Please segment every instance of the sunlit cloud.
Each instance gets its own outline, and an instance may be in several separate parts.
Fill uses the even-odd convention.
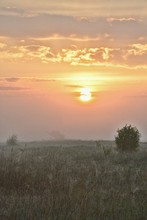
[[[142,55],[146,54],[147,56],[147,44],[141,44],[137,43],[139,44],[134,44],[130,46],[132,48],[128,50],[128,55],[142,56]]]
[[[135,67],[139,66],[143,68],[147,68],[146,59],[147,61],[147,44],[142,44],[136,43],[138,44],[133,44],[128,47],[128,49],[124,55],[124,59],[126,63],[130,66],[137,66]]]
[[[85,16],[79,16],[81,17],[76,17],[76,20],[80,22],[94,22],[95,21],[94,18],[89,17]]]
[[[40,40],[37,44],[30,44],[24,41],[17,44],[19,45],[10,45],[0,42],[0,55],[1,61],[3,60],[13,62],[17,61],[28,62],[32,62],[32,61],[44,63],[46,64],[51,63],[68,64],[72,66],[112,66],[117,67],[115,66],[135,68],[138,67],[147,68],[146,59],[147,61],[147,44],[139,43],[135,43],[131,45],[127,45],[126,47],[113,47],[115,46],[108,47],[104,46],[96,47],[86,47],[82,48],[76,45],[76,42],[69,47],[60,48],[56,48],[48,46],[46,42]],[[105,36],[109,38],[109,35]]]
[[[95,41],[99,41],[101,38],[102,37],[98,35],[94,37],[92,37],[85,35],[86,36],[82,35],[82,36],[75,34],[73,34],[66,36],[58,34],[55,34],[51,35],[47,37],[36,37],[38,38],[32,37],[28,39],[42,42],[55,41],[62,41],[62,40],[66,41],[66,40],[78,42],[82,42]]]
[[[0,43],[0,49],[2,49],[6,47],[7,45],[4,43]]]
[[[32,45],[28,46],[23,46],[19,47],[19,51],[23,53],[24,55],[25,53],[25,56],[37,58],[41,60],[43,62],[47,60],[45,59],[51,59],[51,58],[53,59],[54,58],[54,54],[51,52],[50,47],[48,47],[37,45]]]
[[[112,26],[113,23],[120,22],[120,23],[123,22],[127,23],[130,22],[134,22],[132,23],[136,22],[134,23],[138,22],[136,23],[141,22],[143,21],[140,19],[129,17],[123,17],[119,18],[115,17],[116,18],[112,17],[108,17],[110,18],[107,18],[108,24],[109,22]]]

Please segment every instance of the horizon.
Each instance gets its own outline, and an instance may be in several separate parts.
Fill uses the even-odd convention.
[[[56,143],[60,142],[60,143],[68,141],[75,142],[73,141],[77,142],[76,141],[82,142],[86,141],[84,142],[97,142],[95,141],[102,142],[115,142],[115,137],[114,135],[114,139],[100,139],[102,138],[98,139],[81,139],[83,138],[79,139],[73,138],[73,139],[69,137],[70,138],[60,139],[48,139],[50,138],[46,139],[25,139],[27,140],[22,139],[16,135],[18,139],[17,138],[18,144],[21,143],[29,143],[38,142],[36,143],[43,142],[58,142]],[[5,144],[8,138],[12,136],[11,134],[6,140],[0,140],[0,144]],[[140,138],[140,143],[147,143],[147,140]]]

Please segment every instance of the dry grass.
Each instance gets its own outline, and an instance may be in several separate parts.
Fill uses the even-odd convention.
[[[97,146],[76,146],[64,147],[62,143],[62,147],[54,146],[44,146],[28,148],[21,150],[17,147],[12,150],[4,148],[4,150],[1,149],[0,160],[0,219],[3,220],[100,220],[146,220],[147,212],[147,189],[146,185],[147,181],[147,150],[140,150],[139,152],[128,154],[119,154],[113,149],[107,151],[105,146],[100,148]]]

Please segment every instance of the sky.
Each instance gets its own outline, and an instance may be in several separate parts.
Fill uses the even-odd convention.
[[[110,0],[31,0],[0,0],[0,7],[0,122],[0,141],[5,141],[11,134],[16,134],[20,140],[43,140],[58,137],[63,137],[73,139],[114,139],[117,129],[122,127],[127,124],[137,127],[141,134],[143,141],[147,140],[147,119],[146,115],[147,103],[147,0],[122,0],[124,1]]]

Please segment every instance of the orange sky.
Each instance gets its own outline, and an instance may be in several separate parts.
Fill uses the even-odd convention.
[[[40,139],[49,139],[51,131],[58,131],[63,134],[67,138],[90,139],[113,139],[116,132],[117,128],[127,124],[131,124],[138,127],[142,134],[142,140],[146,140],[147,126],[146,112],[147,106],[147,17],[146,13],[147,9],[147,2],[143,0],[134,0],[133,3],[127,1],[119,2],[115,0],[110,1],[90,0],[83,4],[83,0],[67,1],[69,0],[58,1],[36,0],[28,1],[9,0],[0,2],[0,104],[0,141],[4,140],[10,135],[14,133],[21,139],[27,140]]]

